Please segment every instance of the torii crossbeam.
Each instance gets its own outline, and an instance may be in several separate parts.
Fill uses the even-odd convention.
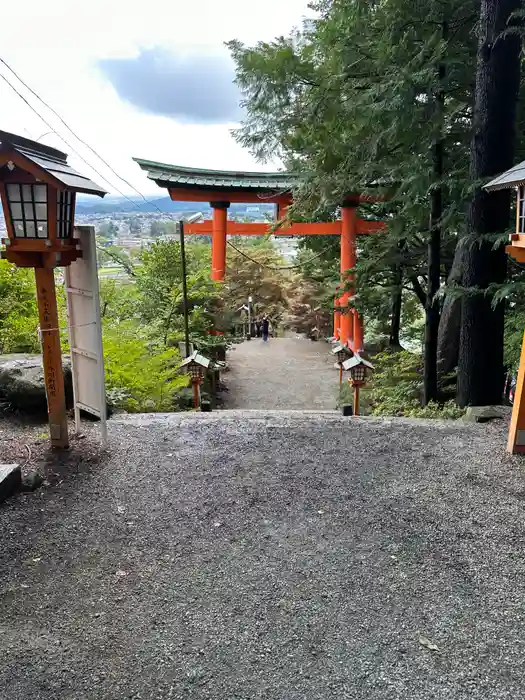
[[[386,229],[383,222],[357,219],[357,207],[361,201],[370,201],[370,197],[348,196],[341,204],[341,220],[321,223],[284,223],[288,207],[293,203],[292,192],[299,182],[299,178],[291,173],[283,172],[264,173],[205,170],[171,165],[135,158],[136,162],[159,187],[167,189],[173,201],[208,202],[213,210],[213,220],[185,225],[185,233],[196,235],[212,235],[211,278],[223,282],[226,268],[226,236],[269,235],[283,236],[308,235],[339,235],[341,239],[341,286],[345,286],[354,277],[350,271],[356,266],[356,235],[374,233]],[[350,301],[356,290],[349,290],[334,300],[334,336],[355,351],[363,350],[363,321],[355,309],[350,308]],[[278,222],[284,222],[277,226],[260,223],[241,223],[227,220],[227,212],[231,202],[236,203],[272,203],[276,205],[276,217]]]

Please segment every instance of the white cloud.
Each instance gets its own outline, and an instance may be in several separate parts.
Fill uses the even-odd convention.
[[[76,0],[26,0],[22,3],[2,3],[2,26],[10,29],[3,32],[0,55],[45,99],[62,115],[72,128],[108,160],[115,169],[142,191],[159,194],[131,160],[132,156],[197,167],[232,169],[258,169],[249,153],[236,144],[230,134],[231,124],[194,124],[144,113],[122,100],[99,68],[100,60],[137,58],[143,50],[162,49],[178,55],[216,55],[225,51],[223,42],[235,38],[250,44],[285,34],[307,14],[307,0],[193,0],[151,0],[134,4],[123,0],[91,0],[87,3]],[[34,138],[40,137],[49,130],[0,79],[0,101],[2,108],[0,128]],[[77,144],[58,122],[29,96],[40,112],[93,164],[97,163],[93,155]],[[67,146],[52,134],[43,137],[41,141],[70,152]],[[72,156],[71,163],[103,185],[101,178]],[[98,162],[97,168],[115,182],[114,177]],[[5,67],[1,65],[0,72],[11,79]],[[130,192],[124,184],[118,183],[119,190]]]

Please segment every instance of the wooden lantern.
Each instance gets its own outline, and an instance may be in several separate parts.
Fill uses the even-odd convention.
[[[198,408],[200,403],[199,388],[204,381],[206,371],[212,367],[212,361],[199,353],[195,351],[180,365],[179,369],[184,369],[191,378],[192,387],[193,387],[194,408]]]
[[[332,349],[332,354],[336,355],[337,359],[337,364],[339,368],[339,380],[340,386],[342,386],[343,376],[343,366],[344,362],[353,356],[353,352],[348,346],[341,343],[336,343]]]
[[[354,415],[359,415],[359,396],[360,388],[366,384],[367,377],[374,368],[372,364],[363,358],[356,352],[352,357],[343,363],[343,369],[350,372],[351,377],[349,381],[351,382],[354,394]]]
[[[75,193],[80,192],[104,196],[105,191],[67,165],[67,154],[20,136],[0,131],[0,193],[8,237],[1,242],[6,246],[0,255],[17,266],[35,268],[35,275],[51,441],[53,447],[68,447],[68,433],[54,272],[55,267],[68,265],[81,256],[74,234]]]

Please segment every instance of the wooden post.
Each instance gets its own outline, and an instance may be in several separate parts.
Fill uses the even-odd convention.
[[[64,382],[61,355],[60,339],[54,272],[52,268],[46,267],[37,267],[35,271],[35,275],[44,371],[48,408],[48,415],[51,445],[56,448],[67,448],[69,444]]]
[[[339,368],[339,381],[340,387],[342,387],[343,379],[343,368],[342,363],[340,363]]]
[[[341,210],[341,258],[340,262],[341,278],[342,285],[346,285],[349,280],[352,281],[354,277],[352,273],[348,275],[348,270],[355,268],[356,262],[357,211],[355,206],[343,206]],[[341,317],[341,343],[346,345],[348,342],[353,349],[352,322],[350,312],[347,307],[350,300],[354,292],[345,291],[341,299],[341,305],[345,308]]]
[[[524,335],[522,345],[519,368],[518,371],[517,384],[515,390],[512,414],[508,436],[507,451],[511,453],[525,453],[525,333]]]
[[[227,217],[229,202],[210,202],[213,210],[212,247],[212,266],[211,279],[218,281],[224,281],[226,263],[226,245]]]
[[[360,415],[359,414],[359,395],[360,389],[359,385],[354,385],[353,390],[353,395],[354,393],[353,400],[353,412],[354,416]]]
[[[198,380],[193,380],[193,393],[194,407],[195,409],[199,408],[199,385]]]

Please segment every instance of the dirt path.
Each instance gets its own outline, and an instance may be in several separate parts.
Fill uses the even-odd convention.
[[[293,337],[272,339],[267,343],[258,338],[235,346],[229,353],[230,372],[223,376],[229,390],[226,399],[226,408],[235,408],[269,410],[335,410],[338,387],[338,374],[334,367],[334,361],[330,354],[330,347],[324,342],[315,343],[306,339]]]

